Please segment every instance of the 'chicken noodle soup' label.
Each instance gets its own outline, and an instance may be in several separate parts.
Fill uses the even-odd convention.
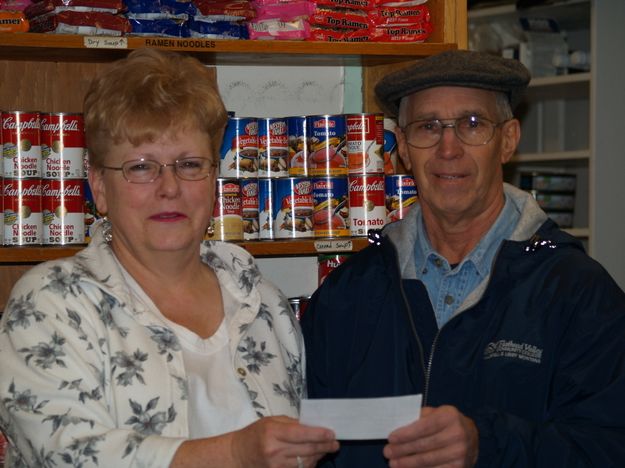
[[[84,164],[86,152],[83,118],[82,114],[49,113],[41,115],[41,141],[42,163],[42,178],[47,179],[53,179],[57,178],[74,179],[83,178],[85,174]]]
[[[15,111],[11,112],[2,112],[1,116],[2,126],[1,138],[3,161],[3,175],[7,178],[41,178],[42,161],[40,125],[40,116],[38,112],[30,112]]]
[[[10,179],[6,178],[3,182],[2,188],[4,211],[4,245],[14,246],[33,245],[40,245],[42,241],[42,179]]]
[[[43,244],[51,245],[81,244],[85,242],[84,183],[85,179],[43,179],[42,184],[43,234]]]
[[[218,178],[216,185],[216,198],[214,207],[213,218],[214,233],[212,237],[207,237],[211,240],[234,241],[243,239],[243,229],[242,214],[240,180],[236,179],[232,179]]]

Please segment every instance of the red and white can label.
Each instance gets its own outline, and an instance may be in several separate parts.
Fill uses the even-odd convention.
[[[289,177],[291,178],[275,179],[274,218],[274,232],[275,238],[308,238],[313,237],[313,224],[312,220],[313,208],[313,203],[312,184],[310,179],[305,178]]]
[[[263,178],[258,179],[258,194],[259,216],[259,239],[267,240],[271,240],[275,238],[274,231],[274,217],[275,179]]]
[[[347,177],[324,177],[324,178],[312,178],[313,188],[314,211],[313,215],[314,237],[345,237],[350,235],[349,220],[348,183]]]
[[[385,201],[387,217],[387,224],[404,218],[408,211],[411,205],[417,201],[417,190],[413,176],[405,174],[385,175]]]
[[[220,177],[227,178],[237,178],[258,177],[258,123],[256,118],[240,117],[229,117],[222,142],[220,153]]]
[[[308,161],[309,169],[309,174],[313,176],[344,176],[348,174],[345,144],[346,137],[345,122],[345,115],[318,115],[308,117],[307,126],[309,131],[310,141],[310,153]]]
[[[2,135],[3,175],[7,178],[40,178],[42,163],[40,124],[40,116],[38,112],[30,112],[15,111],[2,113]]]
[[[242,209],[243,239],[245,240],[257,240],[259,237],[259,214],[258,179],[241,179],[241,201]]]
[[[20,246],[25,245],[38,245],[42,243],[42,179],[10,179],[6,178],[3,183],[4,229],[4,245]]]
[[[236,179],[230,179],[218,178],[216,184],[216,197],[213,215],[214,233],[210,240],[234,241],[243,239],[243,230],[240,180]]]
[[[318,256],[318,286],[320,286],[328,275],[335,269],[349,258],[350,254],[322,254]]]
[[[259,163],[258,173],[259,177],[267,177],[276,178],[289,176],[288,161],[289,148],[288,145],[288,129],[287,120],[283,118],[258,118],[259,145],[259,149],[258,153]]]
[[[82,114],[47,113],[41,115],[41,141],[42,163],[42,178],[47,179],[63,178],[68,179],[79,179],[85,176],[84,164],[86,151],[83,118]]]
[[[346,115],[346,129],[347,151],[349,174],[379,174],[384,173],[384,119],[383,114],[373,113],[366,113],[362,114],[352,114]]]
[[[309,131],[307,125],[307,116],[293,116],[287,118],[289,150],[288,166],[289,176],[295,176],[304,177],[308,176],[309,142]]]
[[[384,175],[372,174],[374,175],[355,175],[349,176],[349,195],[350,217],[350,227],[352,236],[366,236],[370,229],[381,229],[386,223],[385,193],[384,182]]]
[[[84,179],[43,179],[42,184],[43,238],[43,245],[56,245],[81,244],[85,242]]]

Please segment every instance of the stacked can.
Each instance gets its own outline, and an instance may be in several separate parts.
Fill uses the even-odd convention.
[[[286,118],[258,118],[258,143],[259,147],[258,154],[258,177],[280,178],[289,176],[288,161],[289,148],[288,141],[289,135]]]
[[[259,240],[259,179],[255,178],[249,178],[247,179],[241,179],[241,209],[243,236],[243,240]]]
[[[85,144],[83,119],[82,114],[48,113],[41,115],[42,180],[43,244],[51,245],[81,244],[85,242],[85,175],[84,164],[86,149]]]
[[[241,198],[241,180],[230,178],[218,178],[216,182],[216,198],[214,203],[213,218],[213,235],[208,238],[211,240],[238,241],[243,239],[242,199]]]
[[[2,129],[2,148],[3,164],[2,168],[3,184],[2,188],[3,200],[4,229],[3,244],[11,246],[37,245],[42,243],[42,212],[41,145],[40,116],[38,112],[10,111],[1,113]]]
[[[417,200],[417,190],[413,176],[404,174],[385,175],[385,199],[387,223],[391,223],[404,218],[410,208]]]
[[[299,177],[305,177],[309,175],[308,163],[309,159],[309,132],[306,116],[292,116],[287,118],[288,138],[289,147],[288,166],[288,171],[290,176]]]
[[[289,178],[273,179],[274,189],[275,187],[273,208],[274,214],[273,222],[274,226],[274,238],[308,238],[313,237],[313,193],[311,180],[303,177],[287,177]]]

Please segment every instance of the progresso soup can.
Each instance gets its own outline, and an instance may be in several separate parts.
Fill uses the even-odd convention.
[[[309,132],[309,138],[310,150],[308,163],[309,167],[309,175],[314,176],[343,176],[347,175],[348,171],[345,146],[346,140],[345,119],[344,115],[317,115],[308,117],[307,125]]]
[[[405,174],[385,175],[385,191],[386,219],[387,223],[389,223],[403,219],[412,205],[417,201],[417,190],[413,176]]]
[[[309,178],[289,177],[290,178],[275,179],[274,217],[274,232],[275,238],[308,238],[313,237],[313,223],[312,219],[313,211],[313,201],[312,184]]]
[[[209,240],[236,241],[243,239],[243,228],[241,198],[241,189],[240,180],[229,178],[218,178],[216,182],[216,196],[213,215],[213,220],[214,234],[208,237]]]
[[[287,118],[289,138],[289,147],[288,170],[290,176],[297,176],[304,177],[308,176],[309,144],[309,133],[306,116],[292,116]]]
[[[258,178],[258,205],[259,213],[258,217],[259,221],[259,239],[264,240],[271,240],[275,238],[274,231],[274,211],[275,183],[276,179],[262,178]]]
[[[243,238],[245,240],[259,240],[259,212],[258,179],[254,178],[255,179],[241,179],[241,202],[242,210]]]
[[[258,170],[259,177],[266,177],[277,178],[289,176],[288,161],[289,148],[288,145],[288,130],[286,118],[258,118],[259,143],[258,160],[259,165]]]
[[[222,142],[220,153],[220,177],[227,178],[237,178],[258,177],[258,123],[256,118],[246,117],[229,117]]]
[[[347,177],[318,177],[312,179],[313,189],[314,212],[313,217],[314,236],[322,238],[325,237],[344,237],[350,235],[349,218],[348,181]]]

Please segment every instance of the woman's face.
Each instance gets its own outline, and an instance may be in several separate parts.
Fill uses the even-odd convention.
[[[151,183],[137,184],[126,181],[121,171],[103,169],[90,171],[89,179],[98,210],[107,215],[112,225],[112,248],[119,257],[126,255],[138,257],[166,252],[197,251],[211,217],[215,198],[216,167],[208,178],[196,181],[181,180],[175,174],[172,166],[161,168],[160,176]],[[209,137],[193,128],[181,131],[165,133],[156,141],[133,146],[128,142],[111,146],[105,160],[108,167],[119,167],[125,162],[142,158],[170,164],[179,159],[191,156],[213,158]]]

